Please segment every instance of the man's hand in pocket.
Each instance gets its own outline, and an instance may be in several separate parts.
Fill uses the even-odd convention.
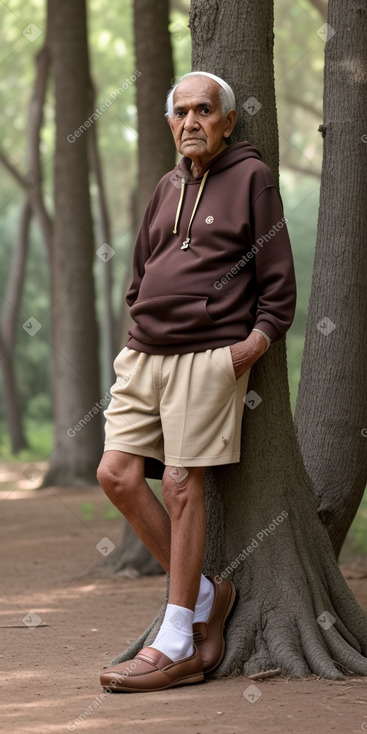
[[[238,379],[251,368],[254,363],[267,351],[267,343],[265,337],[258,333],[253,331],[246,340],[234,344],[230,346],[231,355],[236,379]]]

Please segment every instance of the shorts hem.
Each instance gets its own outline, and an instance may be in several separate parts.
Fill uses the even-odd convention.
[[[104,452],[110,451],[112,450],[124,452],[150,458],[156,459],[162,463],[164,463],[164,459],[163,454],[154,450],[155,449],[141,447],[114,441],[110,441],[105,443]]]
[[[218,457],[178,457],[166,456],[164,462],[166,466],[176,466],[178,465],[190,468],[191,467],[209,467],[230,464],[235,463],[239,463],[240,459],[240,454],[232,454],[230,455],[225,455]]]

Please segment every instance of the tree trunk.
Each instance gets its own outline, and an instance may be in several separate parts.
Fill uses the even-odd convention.
[[[169,0],[158,0],[154,3],[149,0],[134,0],[134,31],[136,55],[136,67],[141,73],[137,80],[138,136],[139,141],[138,152],[138,215],[139,225],[148,201],[161,177],[174,167],[175,160],[175,150],[170,130],[164,115],[165,97],[172,85],[174,73],[169,28]]]
[[[107,402],[104,398],[100,399],[98,345],[93,268],[95,249],[89,193],[89,175],[87,153],[87,128],[94,122],[88,121],[89,60],[88,56],[85,0],[48,0],[49,40],[55,89],[56,113],[56,145],[54,179],[55,219],[53,243],[52,282],[52,303],[53,325],[55,446],[45,484],[54,483],[63,486],[75,486],[95,481],[95,472],[102,449],[101,413]]]
[[[326,42],[325,53],[324,116],[323,130],[324,145],[317,241],[300,385],[295,416],[298,437],[307,471],[313,482],[319,499],[319,514],[329,533],[336,555],[340,552],[343,542],[360,503],[367,481],[367,285],[365,259],[367,235],[366,203],[367,177],[366,111],[367,103],[367,9],[358,2],[344,3],[340,0],[330,0],[328,23],[337,33]]]
[[[7,349],[0,333],[0,363],[2,375],[2,388],[5,411],[11,447],[11,451],[15,454],[27,447],[27,442],[23,431],[23,427],[19,408],[17,387],[15,376],[14,363],[12,351]]]
[[[50,58],[49,46],[47,42],[41,49],[36,58],[36,78],[29,111],[29,119],[27,132],[28,152],[28,170],[25,177],[28,189],[28,194],[31,204],[33,213],[40,227],[44,240],[49,261],[51,264],[52,252],[52,222],[44,203],[42,188],[42,169],[40,156],[41,142],[41,132],[43,124],[43,114],[49,74]]]
[[[101,370],[102,385],[110,386],[114,379],[113,362],[117,352],[116,337],[116,327],[112,302],[113,281],[112,276],[112,258],[98,263],[102,293],[101,338]],[[110,220],[101,159],[98,148],[97,125],[97,120],[88,131],[88,139],[90,167],[95,179],[98,195],[100,226],[100,245],[106,243],[112,246]],[[89,100],[89,113],[95,109],[95,90],[92,81],[90,81]]]
[[[158,562],[143,544],[130,525],[126,520],[124,526],[121,544],[94,570],[97,577],[117,574],[133,578],[137,578],[143,576],[162,575],[164,571]]]
[[[192,69],[208,71],[223,77],[232,87],[236,96],[238,119],[231,140],[248,140],[260,148],[263,158],[272,170],[277,181],[278,177],[279,154],[274,82],[273,49],[273,16],[272,3],[267,0],[259,2],[255,11],[250,2],[243,0],[221,3],[216,0],[191,1],[190,24],[192,39]]]
[[[3,391],[5,410],[12,452],[16,453],[28,446],[24,433],[21,413],[19,405],[15,371],[14,356],[15,339],[21,296],[22,296],[29,238],[29,229],[31,218],[31,207],[28,197],[24,200],[20,216],[18,240],[14,247],[0,327],[0,362],[2,374]]]
[[[161,177],[175,166],[175,150],[170,129],[164,116],[165,98],[173,82],[173,65],[170,35],[168,30],[169,18],[169,0],[158,0],[155,4],[148,0],[134,0],[134,25],[136,56],[136,67],[141,73],[137,80],[138,131],[139,138],[138,157],[138,191],[132,208],[136,214],[139,225],[148,201]],[[162,573],[161,567],[151,555],[130,527],[124,534],[119,550],[119,561],[112,566],[113,570],[119,570],[127,565],[140,575],[156,573]],[[123,324],[128,320],[125,305]]]
[[[46,248],[49,258],[51,254],[51,221],[44,205],[42,193],[42,173],[40,159],[40,139],[43,122],[43,112],[47,86],[49,67],[49,56],[47,44],[36,55],[36,75],[28,112],[26,165],[26,172],[23,177],[6,158],[2,153],[1,160],[26,193],[20,216],[18,241],[14,248],[0,328],[0,361],[3,377],[4,399],[12,450],[15,454],[27,446],[19,408],[14,363],[14,350],[18,317],[23,288],[28,248],[29,230],[32,212],[38,222],[45,241]]]
[[[249,389],[255,391],[261,399],[252,409],[246,406],[243,426],[242,457],[240,464],[208,470],[206,479],[207,501],[207,544],[205,562],[205,571],[233,579],[237,590],[237,602],[227,627],[225,656],[214,677],[242,674],[249,675],[278,667],[284,675],[300,677],[315,674],[330,678],[341,678],[346,670],[367,675],[367,616],[357,604],[338,568],[328,534],[318,518],[316,496],[304,469],[293,426],[287,380],[285,345],[283,340],[270,348],[252,370]],[[256,3],[234,0],[220,3],[215,0],[193,0],[190,13],[193,42],[193,67],[218,73],[234,84],[240,118],[236,136],[243,137],[245,127],[249,131],[248,116],[259,118],[250,131],[272,167],[277,159],[277,136],[274,121],[274,92],[269,90],[269,78],[273,79],[271,46],[273,14],[272,1],[262,0]],[[114,659],[114,663],[127,659],[153,640],[163,615],[164,604],[156,619],[134,644]],[[254,115],[254,100],[248,105],[249,93],[263,104]]]

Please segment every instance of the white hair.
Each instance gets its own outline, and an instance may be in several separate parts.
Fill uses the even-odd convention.
[[[166,103],[166,117],[171,118],[173,115],[173,98],[176,90],[181,81],[193,76],[204,76],[208,77],[216,82],[220,85],[219,96],[220,97],[223,115],[225,115],[231,110],[236,110],[236,105],[235,96],[231,87],[221,78],[209,72],[195,71],[186,74],[181,77],[176,84],[172,87],[167,96]]]

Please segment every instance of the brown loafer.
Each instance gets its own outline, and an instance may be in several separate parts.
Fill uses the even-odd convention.
[[[236,593],[234,585],[229,579],[222,579],[218,583],[213,576],[209,575],[206,577],[213,583],[215,592],[213,605],[210,617],[207,623],[203,622],[194,623],[193,628],[195,645],[199,648],[202,659],[204,672],[208,673],[215,669],[220,663],[223,658],[225,649],[225,643],[223,635],[224,625],[233,605]]]
[[[194,653],[189,657],[175,662],[158,650],[151,647],[146,647],[141,650],[136,657],[123,663],[109,668],[103,671],[100,677],[101,684],[104,688],[114,692],[149,692],[163,690],[175,686],[199,682],[204,679],[203,668],[200,652],[194,645]]]

